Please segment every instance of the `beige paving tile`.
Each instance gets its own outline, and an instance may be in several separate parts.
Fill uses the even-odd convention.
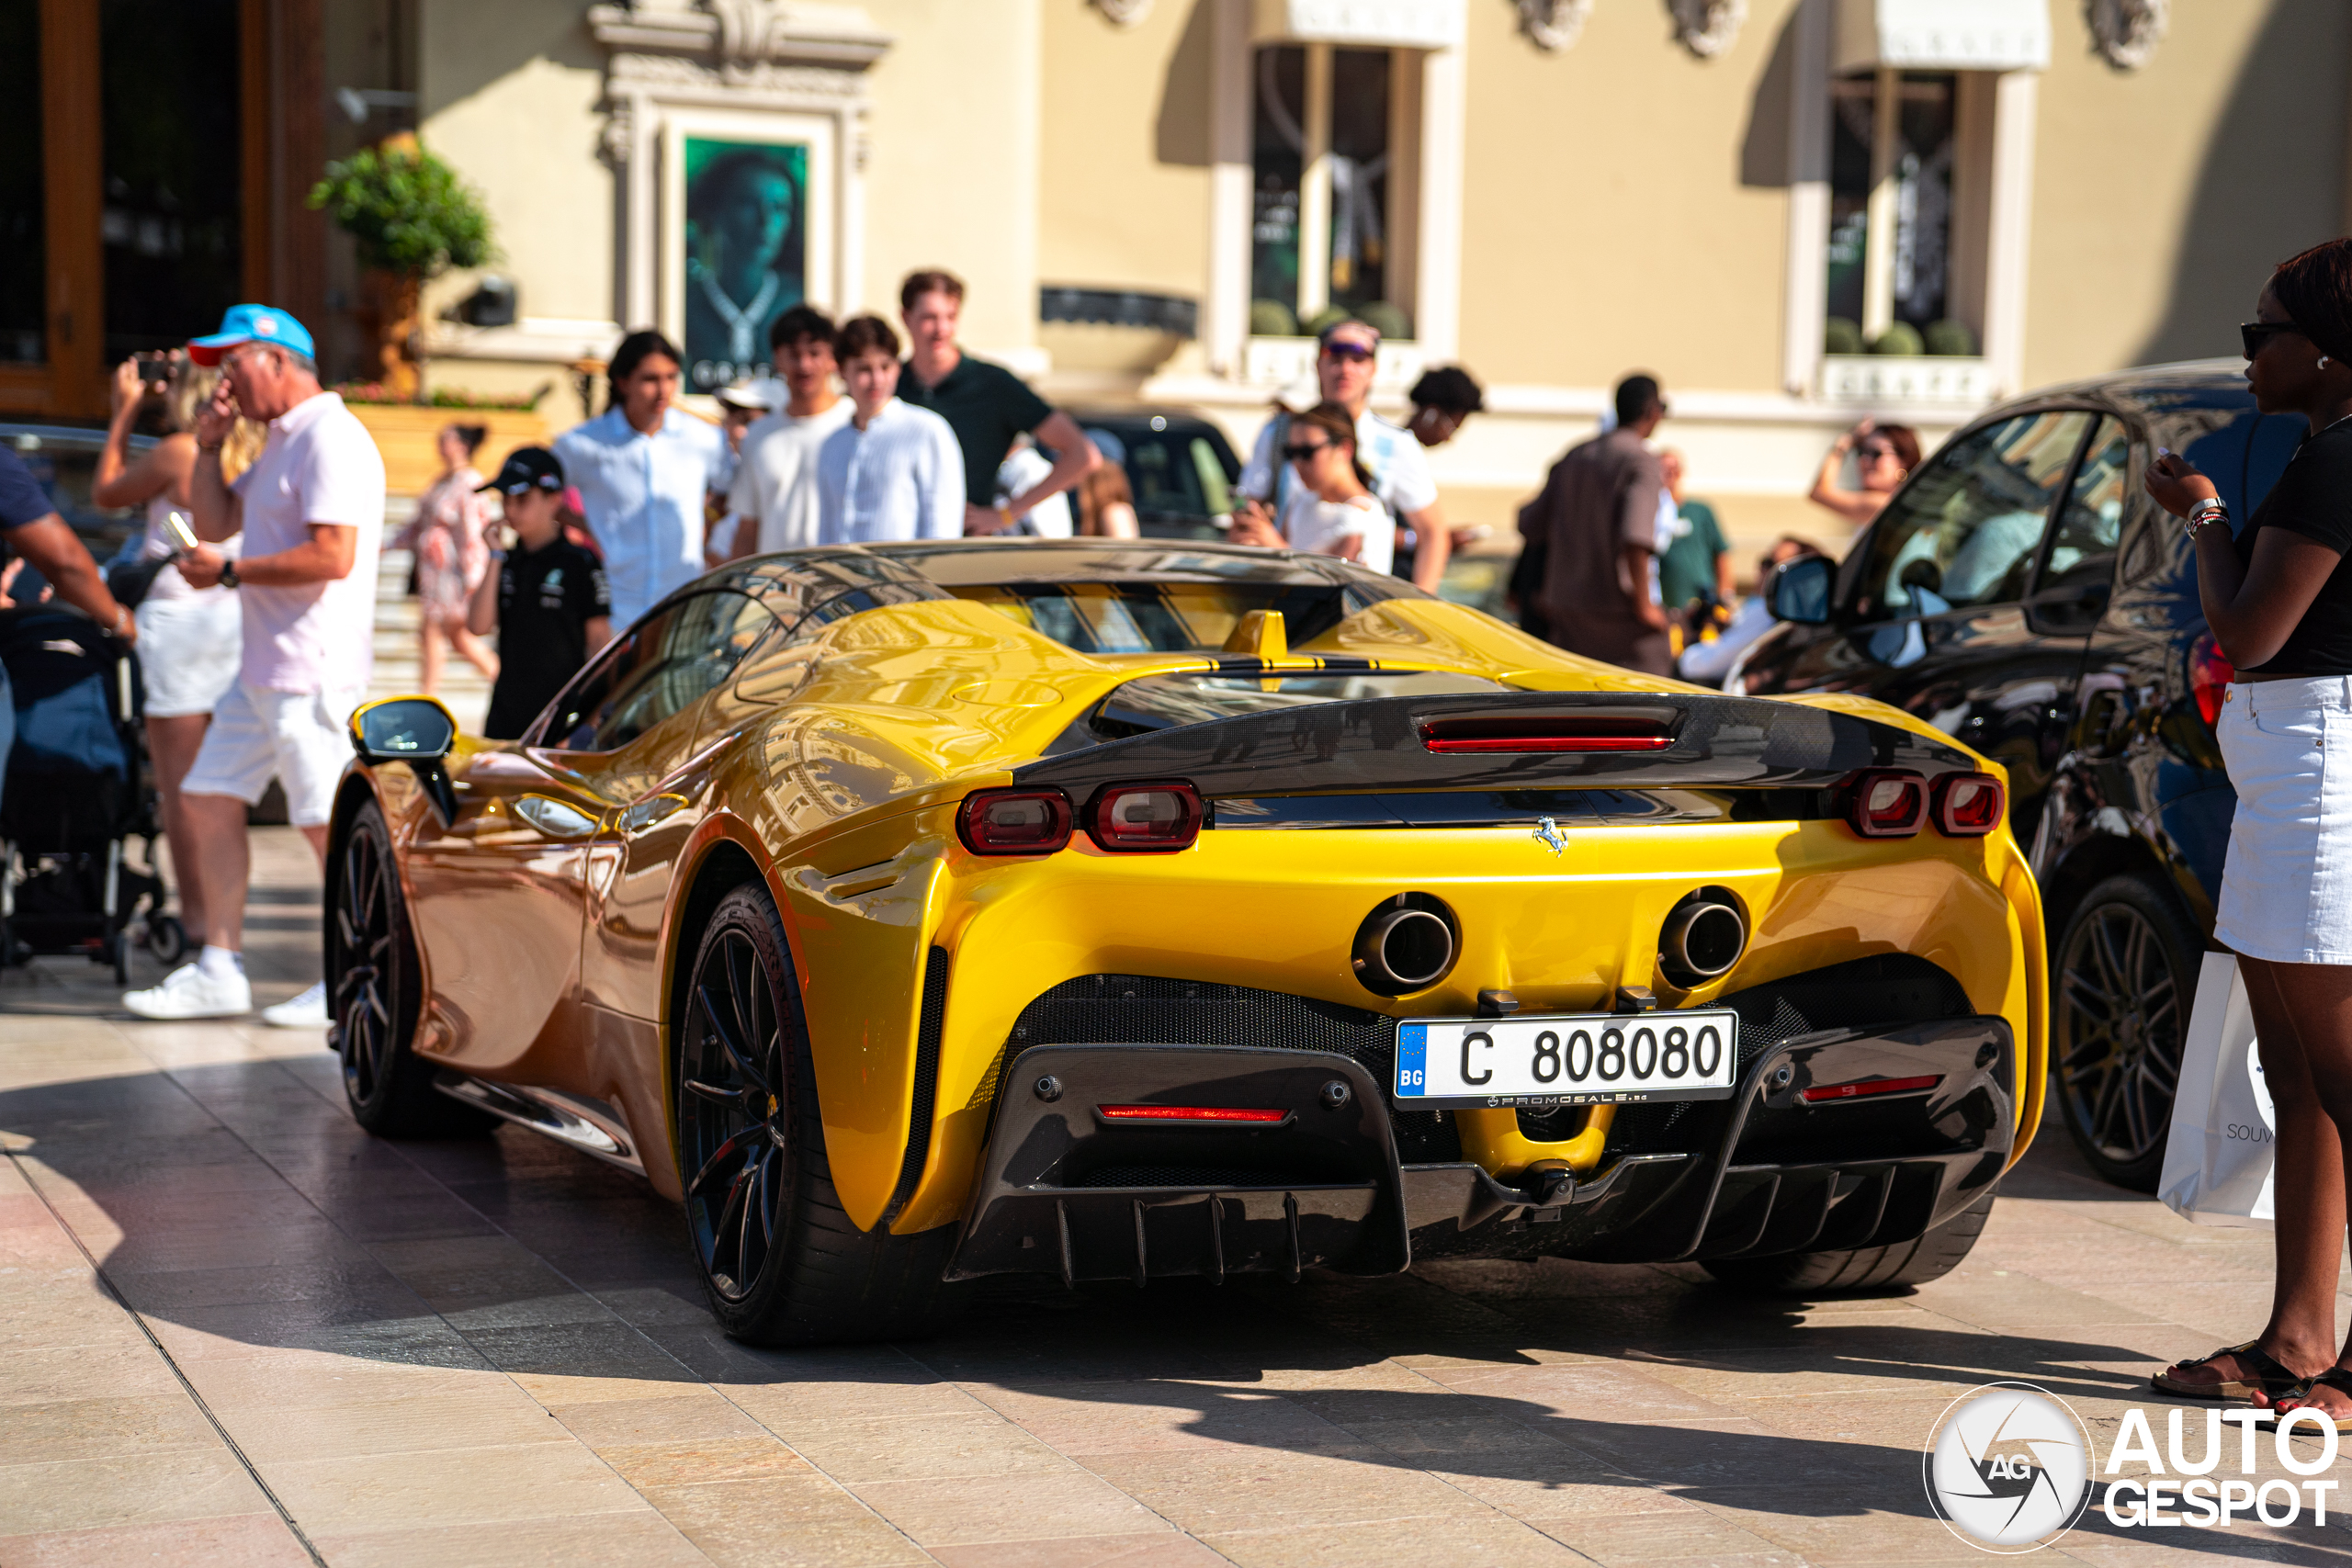
[[[642,1444],[596,1445],[597,1456],[640,1492],[722,1482],[816,1476],[815,1468],[777,1438],[760,1437]]]
[[[361,1532],[334,1532],[313,1538],[333,1568],[684,1568],[711,1562],[666,1520],[648,1508],[626,1514],[601,1514],[589,1518],[548,1517]]]
[[[266,1470],[277,1462],[406,1454],[440,1450],[464,1450],[539,1443],[571,1444],[574,1436],[526,1394],[509,1385],[485,1382],[432,1392],[415,1392],[387,1398],[282,1409],[243,1407],[217,1413],[249,1458]]]
[[[1089,1476],[1073,1466],[1045,1486],[1035,1474],[946,1477],[863,1483],[854,1487],[857,1497],[913,1540],[924,1547],[1080,1535],[1129,1534],[1154,1524],[1153,1510],[1115,1485]]]
[[[718,1562],[740,1561],[759,1540],[792,1530],[833,1526],[854,1540],[897,1542],[892,1550],[912,1557],[903,1536],[878,1518],[864,1502],[820,1475],[807,1472],[795,1474],[771,1474],[680,1485],[648,1485],[643,1495],[682,1533]]]
[[[308,1568],[311,1559],[275,1511],[29,1535],[0,1536],[0,1562],[14,1568],[120,1568],[132,1563],[236,1563],[241,1568]]]
[[[220,1437],[184,1391],[175,1386],[167,1392],[11,1405],[0,1420],[0,1467],[175,1450],[206,1450],[220,1447]]]
[[[223,1445],[195,1448],[0,1467],[0,1517],[13,1531],[35,1533],[259,1513],[268,1507],[267,1499]]]
[[[1805,1559],[1703,1509],[1643,1512],[1620,1516],[1582,1515],[1535,1521],[1534,1527],[1604,1568],[1645,1568],[1649,1563],[1689,1560],[1802,1568]],[[1900,1551],[1892,1552],[1879,1560],[1889,1563],[1903,1561]]]
[[[745,1529],[732,1511],[684,1528],[686,1538],[719,1568],[899,1568],[935,1561],[888,1524],[869,1515],[854,1518]]]
[[[63,1400],[177,1393],[179,1385],[167,1364],[143,1339],[114,1348],[67,1348],[0,1353],[0,1406],[49,1404]],[[6,1416],[0,1416],[0,1430],[5,1430]]]
[[[582,1441],[601,1451],[610,1447],[767,1438],[763,1429],[740,1408],[713,1391],[698,1390],[652,1398],[599,1401],[551,1405],[548,1413]]]
[[[418,1526],[628,1513],[642,1509],[645,1501],[585,1449],[574,1442],[537,1442],[528,1444],[413,1450],[380,1463],[356,1464],[346,1459],[279,1460],[259,1466],[273,1489],[304,1528],[324,1533],[369,1531]]]
[[[946,1568],[1210,1568],[1232,1561],[1196,1538],[1164,1529],[1138,1534],[1100,1537],[1081,1537],[933,1547],[930,1554]]]
[[[1089,1457],[1087,1468],[1181,1529],[1206,1537],[1229,1530],[1359,1523],[1417,1517],[1488,1514],[1487,1506],[1433,1475],[1396,1461],[1384,1450],[1367,1444],[1350,1453],[1294,1453],[1266,1449],[1249,1452],[1113,1454]]]
[[[1377,1559],[1435,1563],[1477,1563],[1483,1568],[1555,1568],[1581,1562],[1577,1552],[1539,1530],[1514,1520],[1487,1516],[1466,1517],[1418,1517],[1386,1522],[1377,1533]],[[1207,1544],[1241,1568],[1336,1568],[1369,1560],[1367,1533],[1361,1526],[1338,1525],[1304,1529],[1221,1533],[1204,1538]]]
[[[1265,1447],[1301,1451],[1353,1447],[1359,1438],[1291,1398],[1263,1393],[1159,1382],[1111,1384],[1078,1383],[1035,1389],[975,1388],[973,1393],[1057,1451],[1070,1455],[1176,1450]]]
[[[1050,1477],[1071,1471],[1069,1461],[1017,1426],[990,1412],[897,1416],[864,1420],[799,1421],[777,1432],[814,1465],[848,1485],[924,1477],[1036,1475],[1048,1486]]]

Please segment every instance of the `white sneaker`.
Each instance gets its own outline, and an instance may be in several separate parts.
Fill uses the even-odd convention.
[[[134,1014],[153,1020],[180,1020],[235,1016],[252,1011],[251,987],[245,976],[239,972],[217,978],[205,976],[193,961],[172,971],[154,987],[124,993],[121,1005]]]
[[[269,1025],[287,1028],[325,1028],[331,1021],[327,1008],[325,987],[322,980],[292,998],[262,1010],[261,1017]]]

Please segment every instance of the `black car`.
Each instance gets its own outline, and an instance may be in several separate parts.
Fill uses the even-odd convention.
[[[1241,465],[1221,429],[1198,416],[1173,410],[1143,408],[1080,412],[1073,415],[1107,460],[1120,464],[1126,474],[1143,537],[1212,541],[1225,536]]]
[[[2120,1184],[2152,1190],[2159,1175],[2183,1041],[2215,909],[2234,803],[2213,730],[2232,670],[2208,630],[2199,600],[2194,556],[2177,524],[2145,497],[2140,479],[2159,450],[2181,452],[2214,480],[2239,526],[2278,479],[2307,427],[2301,418],[2260,414],[2234,361],[2136,369],[2040,391],[1986,412],[1928,458],[1837,565],[1817,558],[1783,568],[1766,590],[1781,619],[1725,684],[1750,694],[1844,690],[1898,705],[2008,767],[2013,825],[2042,885],[2049,937],[2052,1102],[2094,1168]]]

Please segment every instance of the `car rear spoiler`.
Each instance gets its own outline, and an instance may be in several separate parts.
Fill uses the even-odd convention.
[[[1533,693],[1501,696],[1474,694],[1329,703],[1173,728],[1042,759],[1013,771],[1019,786],[1057,787],[1080,799],[1104,783],[1188,780],[1204,796],[1563,787],[1826,787],[1863,768],[1910,768],[1930,777],[1978,767],[1967,753],[1900,727],[1802,705],[1716,695],[1634,693]]]

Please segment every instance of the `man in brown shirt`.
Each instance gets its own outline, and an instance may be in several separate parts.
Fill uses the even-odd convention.
[[[1667,618],[1653,592],[1653,566],[1664,480],[1658,460],[1645,445],[1668,411],[1657,380],[1647,375],[1633,375],[1615,389],[1616,427],[1568,451],[1551,469],[1543,491],[1518,515],[1526,550],[1542,552],[1540,574],[1533,576],[1531,628],[1568,651],[1657,675],[1673,674]]]

